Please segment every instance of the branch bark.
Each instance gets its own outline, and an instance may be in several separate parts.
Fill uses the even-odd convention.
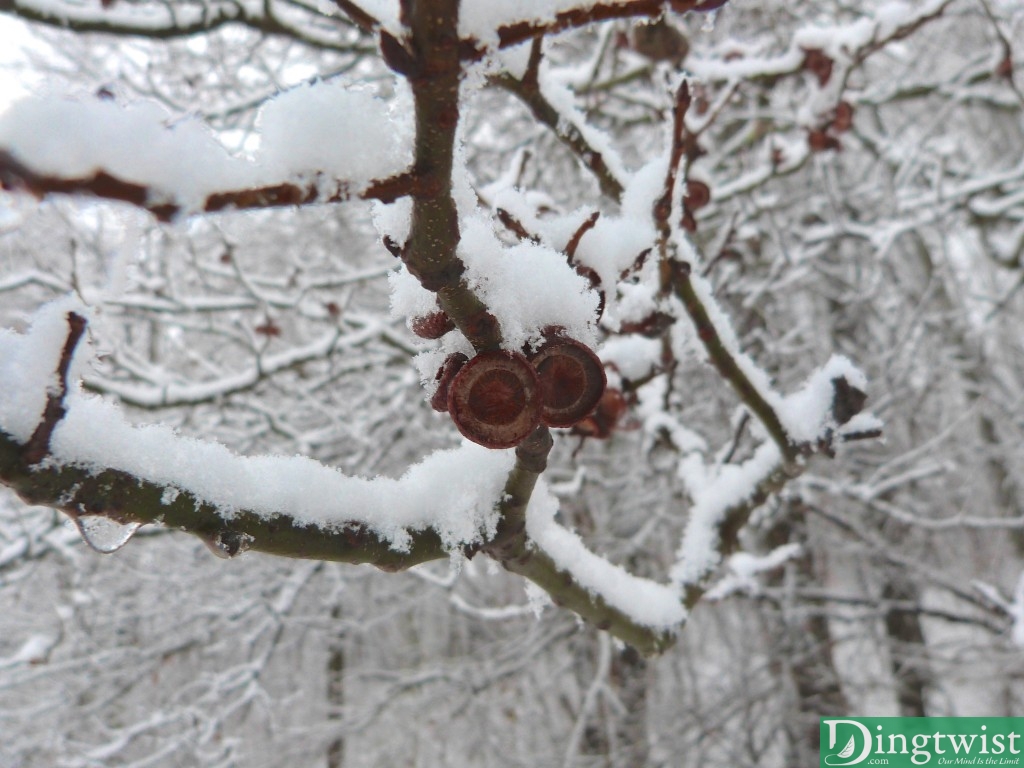
[[[150,212],[159,220],[166,222],[191,212],[182,202],[176,202],[163,191],[144,184],[125,180],[100,169],[89,177],[62,177],[38,173],[4,150],[0,149],[0,187],[7,190],[24,190],[38,197],[54,195],[87,195],[130,204]],[[342,179],[335,182],[333,193],[323,194],[316,184],[302,185],[290,182],[254,188],[224,191],[210,194],[201,205],[198,212],[214,213],[229,210],[244,210],[343,202],[355,199],[376,200],[388,202],[415,193],[420,182],[414,173],[408,172],[372,182],[359,189]]]
[[[251,5],[240,3],[223,3],[217,10],[197,12],[194,19],[184,22],[177,20],[173,11],[166,12],[156,24],[152,18],[136,19],[107,10],[89,13],[68,5],[66,12],[59,11],[52,3],[35,5],[17,0],[0,0],[0,12],[31,23],[78,33],[96,33],[117,36],[167,40],[178,39],[213,31],[229,25],[243,26],[263,34],[298,39],[314,47],[338,51],[367,52],[349,44],[333,43],[327,40],[311,38],[284,23],[272,13],[253,13]],[[162,10],[173,6],[154,3],[153,8]]]
[[[459,118],[459,95],[461,68],[458,52],[458,0],[416,0],[405,5],[409,36],[408,40],[382,39],[382,49],[389,64],[408,79],[413,93],[415,120],[414,173],[421,183],[413,198],[410,233],[401,255],[406,266],[425,288],[437,294],[440,305],[478,351],[499,348],[501,340],[499,324],[462,278],[464,267],[457,255],[460,232],[457,207],[451,191],[455,141]]]
[[[634,18],[657,18],[667,11],[682,13],[690,11],[713,10],[709,3],[696,0],[627,0],[620,2],[602,2],[561,11],[550,20],[526,20],[503,26],[497,30],[499,48],[508,48],[538,37],[552,35],[598,22]],[[487,48],[474,39],[467,39],[460,43],[462,59],[477,60],[484,56]],[[713,7],[723,6],[725,2],[716,2]]]
[[[564,119],[551,102],[542,92],[538,81],[536,67],[531,67],[523,78],[518,79],[506,73],[493,77],[491,82],[519,98],[539,123],[548,127],[562,143],[571,151],[596,179],[604,195],[615,201],[620,201],[624,190],[624,185],[607,166],[601,153],[592,147],[577,126],[570,121]]]

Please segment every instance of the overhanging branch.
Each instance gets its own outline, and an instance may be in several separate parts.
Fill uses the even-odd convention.
[[[682,13],[693,11],[710,11],[725,4],[725,0],[700,1],[696,0],[624,0],[620,2],[601,2],[557,12],[552,20],[525,20],[502,26],[497,31],[500,48],[508,48],[537,37],[551,35],[605,21],[634,18],[657,18],[667,11]],[[484,56],[487,49],[475,39],[461,40],[461,57],[466,60],[478,60]]]
[[[408,551],[398,551],[360,523],[342,524],[334,530],[296,524],[285,512],[271,519],[243,509],[226,520],[214,506],[185,491],[168,494],[169,488],[115,469],[95,470],[65,465],[28,466],[27,447],[0,430],[0,482],[12,488],[26,503],[59,509],[73,518],[90,515],[102,516],[120,523],[158,524],[198,536],[214,548],[225,549],[229,542],[246,542],[242,547],[235,546],[232,555],[244,549],[280,556],[373,565],[386,571],[399,571],[420,563],[450,556],[433,529],[410,531],[411,541]]]
[[[0,150],[0,187],[11,191],[24,190],[38,197],[54,195],[85,195],[127,203],[148,211],[161,221],[169,221],[193,211],[182,202],[167,194],[146,184],[125,180],[103,170],[97,170],[91,176],[63,177],[37,172],[4,150]],[[284,182],[278,184],[210,193],[200,204],[196,212],[214,213],[229,210],[247,210],[343,202],[355,199],[376,200],[390,203],[417,190],[418,179],[411,171],[359,186],[340,180],[327,184]]]
[[[0,12],[31,23],[78,33],[92,33],[159,40],[174,40],[214,31],[229,25],[246,27],[262,34],[292,38],[317,48],[366,54],[372,48],[311,38],[281,21],[274,13],[254,13],[251,4],[237,3],[222,3],[214,11],[207,8],[195,12],[186,20],[172,10],[173,4],[154,3],[152,7],[155,12],[146,17],[141,14],[127,14],[116,9],[100,9],[90,12],[76,6],[25,2],[21,0],[0,0]]]

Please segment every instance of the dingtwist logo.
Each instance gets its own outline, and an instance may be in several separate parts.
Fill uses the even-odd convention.
[[[870,755],[872,748],[871,732],[861,723],[853,720],[841,719],[827,719],[823,721],[828,727],[829,742],[828,750],[835,749],[837,741],[837,725],[844,724],[855,726],[861,734],[863,746],[860,752],[855,758],[848,760],[854,753],[856,749],[857,735],[851,735],[845,746],[838,753],[825,755],[824,760],[828,766],[851,766],[862,762]]]

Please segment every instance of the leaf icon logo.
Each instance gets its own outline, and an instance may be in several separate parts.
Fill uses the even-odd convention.
[[[855,737],[851,736],[848,742],[844,748],[839,752],[837,756],[841,758],[846,758],[852,755],[855,747]]]
[[[853,761],[850,763],[845,763],[833,762],[835,759],[844,760],[852,755],[855,749],[855,736],[851,735],[850,739],[841,751],[835,755],[830,755],[825,757],[825,763],[828,765],[852,765],[860,760]]]

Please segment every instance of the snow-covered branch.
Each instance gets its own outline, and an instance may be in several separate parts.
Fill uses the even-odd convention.
[[[505,72],[492,78],[495,84],[513,94],[524,103],[539,122],[549,128],[567,148],[571,151],[596,179],[602,191],[609,199],[619,201],[625,188],[624,172],[621,162],[604,140],[604,136],[588,127],[572,104],[572,94],[565,88],[542,77],[540,56],[541,38],[534,40],[530,62],[525,73],[519,78]]]
[[[299,39],[313,47],[339,51],[354,51],[357,46],[325,36],[309,34],[303,27],[290,23],[268,2],[160,3],[53,3],[34,0],[0,0],[0,12],[36,24],[74,32],[164,40],[178,39],[215,31],[231,25],[244,27],[263,34]]]
[[[320,83],[292,90],[267,103],[261,112],[261,142],[253,158],[230,155],[205,126],[194,120],[175,118],[151,102],[122,106],[107,100],[34,99],[19,102],[0,115],[0,184],[6,189],[24,189],[36,195],[65,194],[91,195],[138,205],[164,221],[192,213],[338,202],[358,198],[391,201],[416,191],[418,178],[407,170],[411,159],[403,141],[409,126],[369,93]]]
[[[606,0],[602,2],[581,3],[577,0],[556,0],[539,4],[537,8],[525,11],[518,4],[496,5],[488,0],[475,0],[462,4],[459,32],[462,36],[463,59],[478,59],[491,47],[508,48],[536,38],[615,19],[654,19],[669,11],[676,13],[712,11],[726,4],[727,0]]]
[[[0,334],[0,377],[11,385],[0,395],[0,480],[30,503],[59,508],[75,520],[86,539],[103,552],[121,547],[141,524],[157,524],[199,535],[215,553],[228,558],[249,550],[282,556],[370,564],[386,570],[399,570],[456,553],[486,552],[511,571],[525,576],[549,592],[558,603],[648,654],[665,650],[685,615],[675,590],[633,576],[586,550],[579,538],[552,522],[558,503],[546,492],[531,502],[536,481],[544,469],[552,441],[544,428],[517,448],[514,465],[510,453],[490,451],[471,444],[427,457],[398,480],[351,478],[311,460],[295,457],[241,457],[216,444],[186,439],[161,426],[130,426],[116,407],[82,391],[72,379],[86,365],[85,354],[75,354],[85,326],[75,302],[61,300],[41,310],[27,335]],[[93,439],[101,423],[105,439]],[[51,385],[56,370],[58,386]]]

